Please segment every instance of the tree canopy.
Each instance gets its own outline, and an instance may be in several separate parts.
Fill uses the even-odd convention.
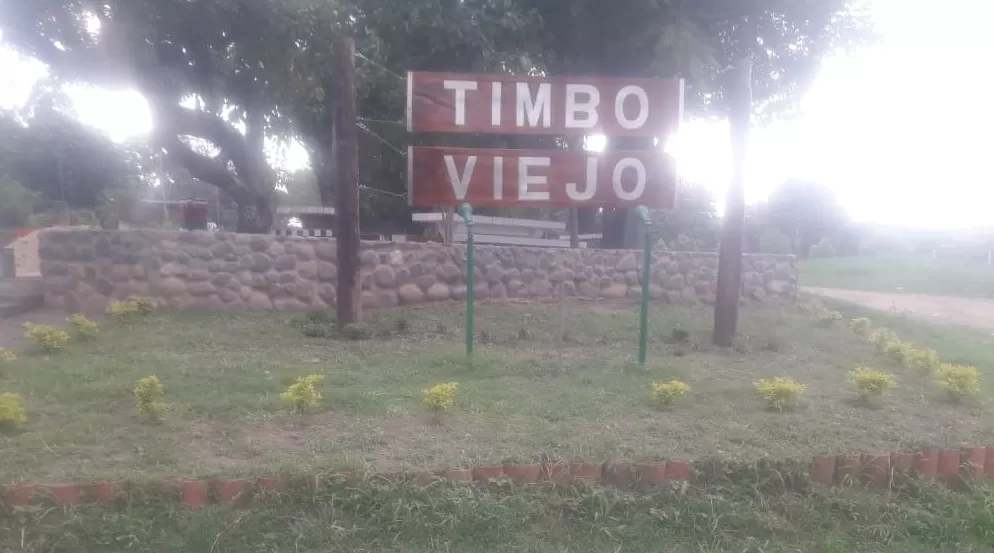
[[[402,148],[412,141],[400,125],[405,113],[402,74],[411,70],[676,77],[688,79],[688,114],[724,116],[723,77],[738,59],[754,58],[756,109],[766,117],[787,112],[810,82],[824,54],[865,40],[868,26],[861,14],[850,11],[850,0],[612,0],[409,0],[85,0],[0,0],[0,28],[5,43],[46,64],[55,82],[137,90],[149,101],[155,130],[149,140],[153,152],[163,152],[191,176],[220,188],[239,206],[239,231],[264,231],[272,221],[272,204],[281,169],[267,159],[267,144],[296,139],[308,149],[320,199],[329,204],[334,194],[331,94],[337,77],[330,72],[330,41],[337,33],[354,36],[359,55],[359,111],[364,120],[360,178],[364,187],[363,213],[368,216],[410,220],[407,206],[394,195],[404,192]],[[496,136],[497,145],[524,144]],[[468,136],[458,139],[475,144],[484,138]]]

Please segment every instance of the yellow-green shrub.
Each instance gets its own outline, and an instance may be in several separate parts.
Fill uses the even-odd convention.
[[[296,410],[312,410],[318,408],[321,404],[323,397],[317,388],[324,380],[324,375],[312,374],[310,375],[298,377],[281,395],[281,401],[286,405]]]
[[[455,382],[447,382],[438,384],[430,388],[423,390],[423,400],[425,405],[430,409],[436,412],[444,411],[453,407],[455,395],[459,385]]]
[[[4,348],[0,348],[0,365],[7,363],[13,362],[17,359],[17,355],[13,352]]]
[[[863,338],[868,337],[871,331],[872,321],[868,318],[863,317],[861,318],[856,318],[851,320],[849,325],[855,334]]]
[[[672,380],[667,382],[653,382],[650,386],[652,395],[656,402],[661,406],[667,406],[671,404],[677,399],[685,395],[691,391],[691,386],[680,380]]]
[[[26,409],[24,407],[22,398],[18,394],[8,393],[4,393],[0,395],[0,425],[13,426],[27,421]]]
[[[76,313],[65,319],[74,327],[77,338],[84,341],[95,339],[99,331],[99,325],[96,323],[88,319],[82,314]]]
[[[164,394],[164,387],[159,379],[154,375],[150,375],[137,381],[133,392],[136,398],[137,408],[139,412],[153,420],[158,420],[165,409],[165,405],[160,401]]]
[[[154,298],[148,297],[135,297],[128,300],[134,304],[139,314],[146,316],[155,312],[158,306],[158,302]]]
[[[844,316],[840,312],[833,310],[822,310],[818,315],[818,323],[823,326],[827,327],[832,326],[843,320]]]
[[[136,302],[129,300],[127,301],[119,301],[111,303],[108,309],[108,313],[119,323],[123,323],[131,321],[141,315],[139,308]]]
[[[780,411],[795,404],[804,391],[805,386],[793,379],[785,377],[777,377],[770,379],[762,379],[753,383],[757,392],[767,403],[770,408]]]
[[[948,393],[951,399],[956,400],[977,395],[980,393],[980,375],[979,371],[976,367],[951,364],[942,364],[939,369],[937,377],[938,385]]]
[[[897,340],[895,340],[888,343],[885,348],[885,352],[889,357],[903,366],[907,365],[914,351],[913,345]]]
[[[893,342],[898,342],[899,340],[896,334],[886,329],[880,329],[870,334],[870,340],[874,345],[879,353],[886,353],[888,346]]]
[[[940,365],[939,355],[937,351],[933,349],[917,350],[916,348],[912,353],[908,362],[909,366],[917,370],[923,374],[931,374],[936,372]]]
[[[847,380],[855,389],[860,398],[866,400],[882,396],[888,391],[897,385],[895,378],[891,374],[868,368],[861,367],[852,370],[847,373]]]
[[[49,353],[53,353],[61,351],[69,341],[70,337],[66,332],[56,327],[47,325],[35,325],[31,323],[25,323],[26,332],[26,336],[34,340],[43,351]]]

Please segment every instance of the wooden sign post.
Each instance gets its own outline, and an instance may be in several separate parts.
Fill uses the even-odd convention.
[[[676,132],[682,119],[683,81],[634,78],[546,77],[412,72],[407,79],[407,127],[410,132],[520,134],[583,137],[593,135],[655,137],[661,143]],[[674,161],[660,148],[643,151],[614,151],[587,153],[564,150],[475,149],[452,147],[409,147],[408,152],[408,200],[412,206],[465,206],[461,211],[469,215],[471,206],[524,205],[535,207],[641,207],[640,216],[648,224],[648,208],[667,209],[674,205],[677,181]],[[649,270],[651,263],[651,240],[645,240],[643,307],[640,317],[640,363],[644,362]],[[473,275],[471,244],[468,248],[467,274]],[[467,301],[473,306],[473,284],[467,288]],[[473,337],[467,333],[467,355],[471,355]]]

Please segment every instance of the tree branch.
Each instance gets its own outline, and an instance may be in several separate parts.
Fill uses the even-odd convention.
[[[249,187],[225,167],[222,163],[197,153],[175,135],[160,135],[157,140],[165,149],[171,159],[186,169],[192,177],[211,183],[228,194],[238,205],[249,205],[255,201],[257,193]]]

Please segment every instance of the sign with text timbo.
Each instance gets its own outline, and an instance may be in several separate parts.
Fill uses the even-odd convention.
[[[662,141],[677,131],[683,113],[683,80],[541,77],[409,72],[408,78],[407,130],[414,132],[516,134],[567,136],[587,136],[591,135],[656,137]],[[527,204],[535,206],[586,206],[619,207],[642,205],[657,208],[673,207],[676,177],[672,159],[658,148],[636,152],[581,153],[558,150],[540,151],[414,147],[408,150],[409,203],[416,206],[456,205],[465,202],[475,205]]]
[[[500,205],[571,206],[631,207],[641,205],[664,208],[672,206],[674,169],[671,157],[659,151],[609,151],[598,154],[557,150],[523,150],[477,149],[446,147],[413,147],[408,150],[409,172],[409,197],[412,205],[422,206],[441,205],[449,206],[467,202],[474,206]]]

